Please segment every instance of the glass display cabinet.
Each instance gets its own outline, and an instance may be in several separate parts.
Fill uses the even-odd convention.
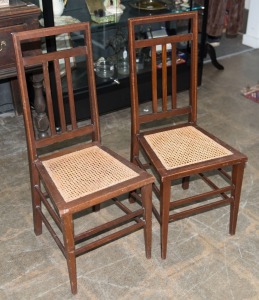
[[[54,16],[52,8],[56,0],[52,0],[53,4],[48,0],[42,0],[43,16],[44,26],[52,26],[72,22],[83,22],[87,21],[91,22],[94,59],[99,108],[100,115],[102,114],[121,109],[130,106],[129,68],[128,64],[127,41],[127,22],[128,18],[155,14],[178,13],[183,11],[198,10],[200,17],[200,38],[198,78],[200,85],[202,78],[203,60],[205,52],[207,11],[206,6],[206,0],[204,6],[196,4],[195,1],[189,0],[106,0],[80,0],[74,1],[68,0],[65,6],[62,16]],[[74,61],[73,77],[76,93],[77,111],[79,118],[84,119],[88,118],[89,112],[85,110],[83,102],[87,94],[87,81],[81,67],[84,61]],[[149,49],[141,49],[136,61],[137,66],[142,83],[140,89],[143,95],[143,101],[148,101],[151,95],[146,94],[146,87],[150,82],[150,70]],[[188,31],[188,24],[183,23],[181,24],[162,24],[157,28],[148,27],[139,29],[139,38],[154,38],[159,35],[169,35],[174,34],[178,31]],[[179,45],[178,83],[177,90],[185,90],[188,86],[189,82],[188,77],[188,45]],[[71,37],[65,42],[80,44],[81,38],[80,33]],[[64,100],[66,103],[66,87],[64,82]],[[47,45],[48,51],[51,51],[52,44]],[[55,47],[58,46],[57,41],[52,41]]]

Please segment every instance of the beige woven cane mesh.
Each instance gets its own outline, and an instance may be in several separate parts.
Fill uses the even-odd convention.
[[[81,197],[114,185],[138,176],[138,174],[97,146],[93,146],[73,153],[68,154],[52,159],[43,162],[43,164],[65,201],[69,202]]]
[[[191,164],[209,160],[226,156],[232,154],[232,152],[222,146],[192,126],[186,126],[188,127],[179,128],[145,136],[146,140],[158,157],[164,166],[167,170]]]

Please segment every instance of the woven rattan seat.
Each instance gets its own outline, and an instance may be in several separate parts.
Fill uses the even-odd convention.
[[[198,48],[198,12],[191,11],[183,13],[141,17],[128,20],[131,96],[131,117],[132,123],[131,130],[131,161],[137,165],[153,174],[157,180],[153,187],[154,199],[153,212],[161,227],[161,257],[166,259],[169,223],[183,218],[225,205],[230,205],[230,211],[229,234],[235,234],[244,168],[247,157],[197,125],[197,84],[201,79],[196,75],[201,73],[197,68],[203,66],[197,62],[202,60],[204,56]],[[150,30],[161,27],[161,23],[165,26],[168,36],[145,39],[138,39],[138,29],[148,26]],[[148,53],[151,70],[149,76],[141,76],[136,67],[136,61],[138,53]],[[182,24],[188,24],[188,32],[182,32]],[[179,179],[185,191],[182,196],[179,187]],[[148,111],[141,104],[148,101]],[[182,64],[177,64],[179,57],[184,58]],[[140,88],[140,82],[144,89]],[[177,193],[173,192],[177,189]]]
[[[63,155],[59,157],[44,161],[43,164],[52,179],[66,202],[67,202],[77,199],[95,192],[120,183],[138,176],[138,174],[97,146],[93,146],[88,148],[71,153]]]
[[[152,184],[154,180],[153,176],[101,144],[101,138],[92,48],[91,29],[89,23],[80,23],[16,33],[13,36],[17,65],[17,70],[22,99],[28,151],[32,198],[34,229],[36,235],[41,235],[44,224],[66,258],[72,294],[77,294],[77,280],[76,257],[113,241],[143,228],[146,258],[151,258],[152,220]],[[44,52],[38,49],[34,51],[22,51],[22,49],[33,49],[39,40],[45,43],[60,36],[78,35],[80,31],[80,43],[73,44],[70,48]],[[74,65],[70,62],[79,60],[84,62],[80,68],[85,79],[84,86],[88,88],[80,97],[80,107],[84,107],[84,113],[80,111],[80,118],[78,114],[79,109],[74,88],[75,84],[72,72]],[[33,76],[37,79],[34,85],[36,98],[34,105],[40,112],[39,117],[32,112],[26,76],[31,66],[38,73]],[[91,212],[97,213],[101,206],[105,213],[98,214],[94,217],[90,216]],[[139,205],[130,205],[134,198]],[[53,249],[46,244],[46,249]],[[81,222],[85,226],[78,226]],[[128,197],[130,201],[124,201]],[[96,222],[88,221],[96,219]]]
[[[201,132],[196,128],[192,126],[186,126],[186,127],[169,130],[164,131],[153,134],[145,135],[145,138],[150,146],[157,155],[159,159],[167,170],[173,169],[191,164],[197,163],[223,157],[232,154],[232,152]]]

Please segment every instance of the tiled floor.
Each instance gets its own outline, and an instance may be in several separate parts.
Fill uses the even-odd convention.
[[[0,299],[112,299],[181,299],[209,299],[230,300],[259,299],[259,150],[259,105],[243,97],[239,92],[246,84],[253,85],[259,80],[259,49],[222,60],[225,71],[219,71],[209,64],[205,64],[203,84],[199,89],[199,97],[198,124],[248,155],[249,159],[246,168],[236,236],[228,236],[228,226],[229,208],[222,208],[170,224],[169,233],[168,258],[164,261],[160,259],[159,226],[154,218],[153,225],[153,244],[152,259],[145,260],[142,231],[140,231],[78,258],[78,293],[75,297],[71,295],[65,260],[45,228],[41,236],[36,237],[33,232],[30,193],[25,138],[22,117],[4,115],[0,116],[0,177],[0,201],[1,205],[0,220]],[[129,109],[101,116],[103,143],[129,159],[130,123]]]

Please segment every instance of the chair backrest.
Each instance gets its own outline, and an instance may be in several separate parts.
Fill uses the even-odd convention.
[[[28,145],[32,155],[36,155],[37,150],[44,147],[70,139],[88,135],[91,141],[100,141],[100,132],[95,81],[94,66],[91,41],[91,33],[89,23],[79,23],[76,24],[46,28],[15,33],[13,35],[13,39],[16,58],[18,77],[23,107],[23,111],[27,138]],[[34,123],[26,79],[26,72],[33,66],[38,66],[40,71],[43,75],[43,82],[46,108],[46,112],[48,117],[49,127],[47,136],[43,138],[38,138]],[[77,59],[84,62],[84,69],[86,73],[86,82],[85,86],[88,86],[89,99],[85,99],[85,105],[89,105],[91,119],[83,125],[77,118],[76,107],[72,76],[72,69]],[[32,55],[27,55],[23,48],[24,44],[27,49],[29,44],[39,40],[41,40],[44,47]],[[72,34],[80,35],[84,42],[76,46],[69,42]],[[51,39],[57,43],[56,50],[54,46],[54,51],[46,51],[47,45],[50,44]],[[63,95],[64,86],[66,86],[68,98],[68,103],[65,110]],[[57,45],[60,39],[70,46],[65,47]],[[59,130],[56,129],[58,124]]]
[[[196,11],[176,14],[168,14],[153,16],[149,16],[134,18],[128,20],[129,39],[130,75],[132,110],[132,126],[133,134],[138,134],[140,129],[141,124],[161,119],[172,117],[186,116],[187,122],[195,123],[197,115],[197,82],[198,60],[198,16]],[[145,52],[149,60],[151,75],[150,80],[145,86],[144,91],[141,91],[139,82],[142,80],[142,74],[138,72],[136,62],[139,51]],[[188,99],[184,101],[178,93],[178,87],[181,83],[180,80],[189,80],[187,86],[189,90]],[[140,108],[140,103],[143,102],[142,96],[147,97],[149,94],[152,105],[148,112]],[[160,34],[165,30],[154,30],[162,26],[167,26],[173,28],[171,35]],[[137,33],[140,29],[149,31],[148,38],[140,39]],[[143,81],[141,83],[143,88]]]

